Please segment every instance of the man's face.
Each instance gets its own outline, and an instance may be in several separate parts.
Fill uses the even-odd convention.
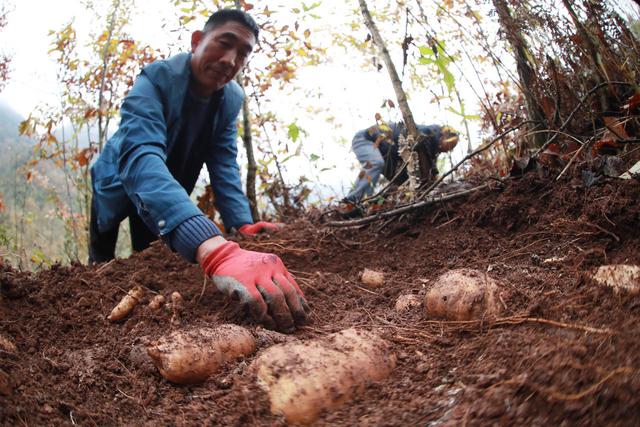
[[[201,30],[193,33],[191,42],[192,48],[191,66],[194,79],[194,89],[199,96],[209,96],[233,79],[238,72],[245,66],[256,42],[255,37],[249,28],[238,22],[229,21],[204,34]]]

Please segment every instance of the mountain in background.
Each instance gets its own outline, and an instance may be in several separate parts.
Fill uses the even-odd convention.
[[[31,156],[34,142],[28,138],[20,136],[18,130],[20,122],[23,121],[23,117],[12,108],[5,101],[0,101],[0,150],[3,152],[0,156],[0,191],[6,195],[10,189],[14,187],[16,176],[16,169],[27,162]],[[4,198],[6,203],[7,197]]]
[[[18,130],[19,123],[25,119],[8,104],[4,101],[0,100],[0,143],[7,141],[12,141],[19,139]]]

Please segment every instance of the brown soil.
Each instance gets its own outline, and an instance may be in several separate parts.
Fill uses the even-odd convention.
[[[533,175],[511,182],[506,189],[485,191],[466,200],[437,206],[379,229],[380,223],[358,230],[328,229],[308,221],[296,222],[274,237],[242,243],[247,248],[278,253],[298,280],[313,308],[313,323],[294,334],[301,340],[354,326],[379,332],[391,342],[399,364],[386,381],[367,387],[365,393],[336,411],[321,414],[318,425],[636,425],[640,423],[640,296],[628,296],[594,285],[585,277],[594,266],[610,263],[640,264],[640,184],[636,181],[609,181],[587,189],[578,181],[557,187]],[[137,255],[97,267],[60,266],[32,275],[0,265],[0,332],[18,345],[15,354],[0,350],[0,421],[6,425],[192,425],[280,425],[283,419],[271,414],[266,399],[246,368],[256,355],[239,363],[231,363],[201,386],[175,386],[164,380],[150,363],[143,344],[173,329],[233,322],[247,324],[204,279],[198,267],[185,263],[159,244]],[[397,297],[404,294],[424,295],[438,275],[454,268],[476,268],[506,283],[505,312],[498,322],[447,323],[430,320],[421,306],[400,314],[393,309]],[[168,296],[175,290],[183,294],[185,310],[172,326],[171,313],[138,308],[122,323],[113,324],[104,319],[123,294],[137,284]],[[359,282],[358,274],[366,267],[386,272],[384,286],[370,291]],[[262,349],[278,339],[277,335],[258,341]],[[257,334],[261,328],[248,325]]]

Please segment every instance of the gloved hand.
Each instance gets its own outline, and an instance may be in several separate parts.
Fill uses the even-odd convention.
[[[256,236],[258,233],[265,232],[269,233],[277,231],[279,229],[284,227],[284,223],[275,223],[263,221],[258,222],[253,224],[245,224],[239,228],[238,232],[246,236]]]
[[[293,332],[296,326],[302,325],[306,321],[309,310],[303,293],[278,256],[271,254],[255,252],[241,249],[236,242],[226,241],[212,251],[201,261],[201,265],[206,274],[210,276],[217,289],[229,296],[239,298],[241,305],[247,307],[257,321],[263,324],[268,328],[284,332]]]

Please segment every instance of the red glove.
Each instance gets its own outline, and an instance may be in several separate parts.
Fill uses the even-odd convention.
[[[258,233],[265,232],[269,233],[277,231],[279,229],[284,227],[284,223],[274,223],[263,221],[258,222],[253,224],[246,224],[240,227],[238,231],[242,234],[248,236],[256,236]]]
[[[255,252],[241,249],[237,243],[231,241],[227,241],[216,248],[202,260],[201,265],[205,272],[212,280],[217,289],[230,297],[239,298],[241,305],[248,308],[256,320],[271,329],[276,329],[282,332],[291,332],[295,330],[295,326],[303,324],[306,320],[309,309],[303,293],[278,256],[271,254]]]

